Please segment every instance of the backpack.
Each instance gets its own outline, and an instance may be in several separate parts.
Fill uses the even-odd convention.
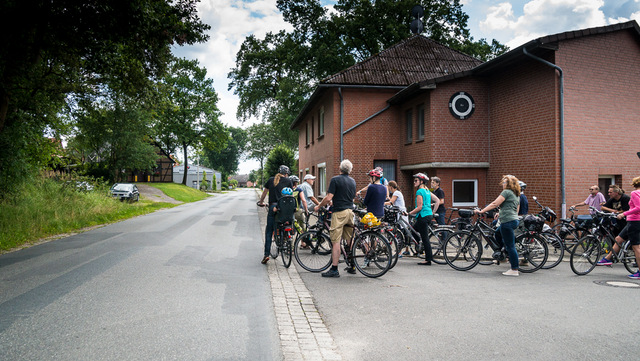
[[[277,205],[278,211],[275,216],[276,223],[280,223],[293,222],[294,216],[295,211],[297,207],[296,199],[292,196],[282,196],[278,201]]]

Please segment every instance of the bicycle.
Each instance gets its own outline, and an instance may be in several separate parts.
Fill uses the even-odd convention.
[[[284,267],[286,268],[290,267],[293,253],[292,242],[294,232],[294,218],[293,214],[296,205],[294,197],[288,196],[284,196],[279,199],[276,207],[274,236],[271,244],[270,255],[275,260],[280,254]],[[258,202],[258,206],[265,206],[265,204]]]
[[[360,273],[368,277],[374,278],[382,276],[391,268],[392,258],[392,251],[390,243],[380,232],[376,225],[366,225],[360,222],[356,222],[352,239],[348,241],[343,238],[340,243],[341,253],[348,267],[354,266]],[[323,232],[327,224],[327,211],[320,211],[318,217],[318,223],[315,229],[306,232],[295,240],[294,253],[296,260],[302,268],[310,272],[321,272],[332,266],[331,254],[333,245],[328,235]],[[368,212],[361,210],[355,210],[360,216]],[[305,242],[306,247],[301,247],[301,242]]]
[[[550,269],[555,267],[561,263],[564,257],[566,246],[560,237],[556,235],[552,228],[545,224],[543,224],[543,228],[539,233],[545,240],[549,249],[549,253],[546,263],[541,267],[544,269]],[[531,197],[541,209],[540,213],[537,215],[548,222],[554,222],[556,218],[555,212],[548,207],[542,206],[539,202],[536,196]]]
[[[493,250],[491,263],[499,264],[507,258],[507,253],[503,245],[498,244],[494,234],[496,230],[484,221],[484,215],[480,215],[469,229],[455,230],[445,241],[444,250],[445,261],[454,269],[461,271],[466,271],[475,267],[481,260],[483,253],[482,240]],[[548,256],[547,242],[535,232],[532,232],[528,229],[514,240],[519,259],[520,271],[524,273],[535,272],[543,266]],[[536,231],[543,226],[539,224],[535,227],[529,227]],[[465,212],[460,215],[468,215],[471,210],[460,210]]]
[[[592,233],[593,224],[593,220],[591,216],[587,215],[584,217],[575,215],[576,207],[570,207],[571,217],[560,219],[560,223],[558,223],[552,227],[552,231],[562,240],[565,246],[565,250],[570,253],[571,253],[580,238]]]
[[[638,273],[638,267],[634,253],[631,247],[629,240],[623,242],[618,252],[613,252],[613,246],[615,239],[611,230],[612,225],[611,220],[617,216],[615,213],[599,212],[596,208],[590,207],[593,211],[592,215],[596,228],[594,234],[588,234],[577,242],[571,255],[570,260],[570,265],[573,272],[577,275],[585,275],[591,272],[595,268],[603,253],[603,245],[611,250],[613,264],[614,263],[622,262],[629,273]]]

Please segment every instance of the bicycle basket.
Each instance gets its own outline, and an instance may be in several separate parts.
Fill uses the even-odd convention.
[[[362,223],[366,226],[372,227],[377,226],[379,226],[381,223],[373,214],[369,212],[362,217],[360,221]]]
[[[474,215],[474,211],[469,209],[459,209],[458,212],[461,218],[470,218]]]
[[[537,232],[541,232],[543,229],[545,222],[543,218],[536,215],[529,214],[524,217],[523,222],[524,220],[524,226],[527,230]]]

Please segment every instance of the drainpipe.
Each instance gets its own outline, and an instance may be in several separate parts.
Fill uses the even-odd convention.
[[[561,184],[561,198],[562,218],[566,218],[566,204],[565,181],[565,171],[564,138],[564,105],[563,82],[563,71],[559,66],[531,54],[523,46],[523,54],[533,59],[553,68],[559,72],[559,102],[560,112],[559,116],[560,128],[560,138]]]
[[[344,103],[342,93],[342,87],[338,87],[338,91],[340,98],[340,161],[341,163],[344,159],[343,139],[344,131],[343,133],[344,121]]]

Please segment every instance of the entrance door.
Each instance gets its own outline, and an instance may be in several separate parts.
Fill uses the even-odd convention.
[[[615,177],[613,176],[604,176],[600,175],[598,181],[598,185],[600,188],[600,192],[604,195],[606,200],[610,198],[608,194],[608,189],[610,185],[615,184]]]

